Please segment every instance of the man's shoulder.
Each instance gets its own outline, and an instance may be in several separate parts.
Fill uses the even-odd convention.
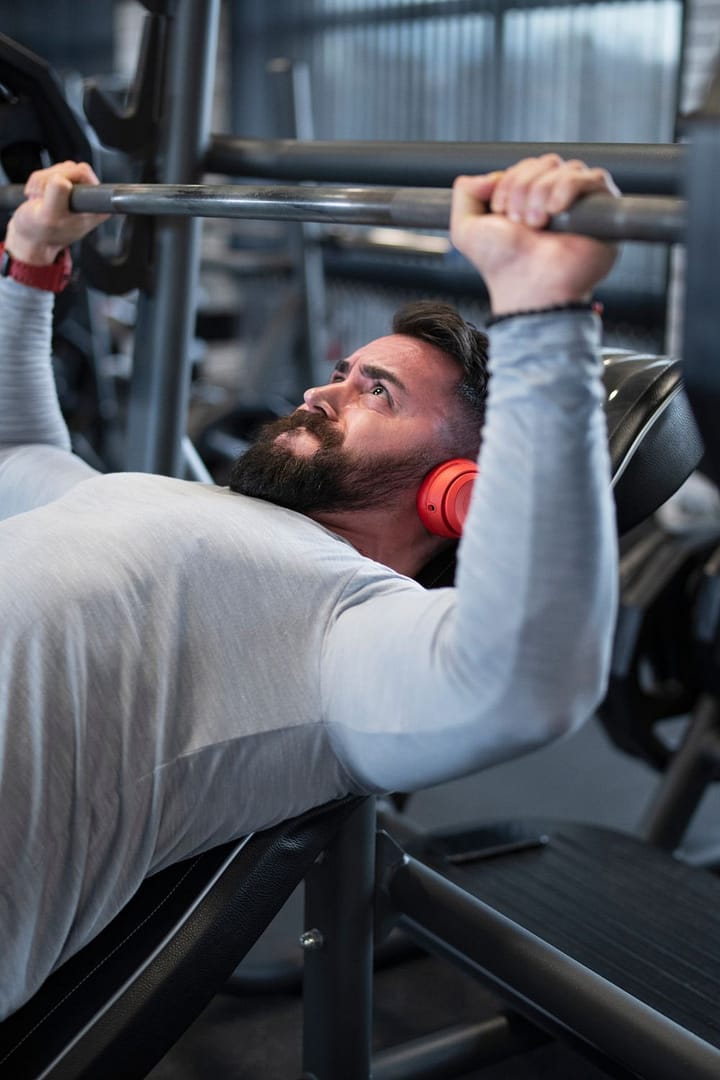
[[[155,546],[165,544],[176,550],[210,545],[216,558],[225,550],[231,558],[234,553],[251,552],[254,557],[284,558],[286,562],[319,554],[325,549],[338,550],[350,559],[361,559],[360,555],[345,541],[305,515],[263,500],[235,493],[226,487],[145,473],[112,473],[93,477],[77,486],[58,502],[58,513],[82,511],[91,529],[111,529],[117,537],[128,536]]]

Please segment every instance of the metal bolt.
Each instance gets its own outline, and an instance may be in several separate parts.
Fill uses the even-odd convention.
[[[300,947],[305,950],[316,951],[320,949],[324,946],[324,939],[320,930],[314,928],[301,933],[299,940]]]

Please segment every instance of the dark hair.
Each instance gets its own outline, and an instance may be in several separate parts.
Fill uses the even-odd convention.
[[[395,313],[392,326],[393,333],[414,337],[441,350],[461,366],[463,374],[456,391],[463,405],[466,422],[458,433],[460,444],[457,453],[466,456],[475,456],[480,445],[480,433],[484,422],[489,380],[488,361],[488,336],[465,320],[455,308],[445,302],[422,300],[406,304]]]

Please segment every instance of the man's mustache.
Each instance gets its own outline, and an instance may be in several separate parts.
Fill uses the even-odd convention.
[[[343,441],[343,435],[337,424],[321,413],[315,413],[303,410],[298,410],[286,417],[282,417],[265,425],[261,431],[260,438],[261,442],[273,442],[278,435],[300,429],[304,429],[317,436],[323,449],[332,449],[340,446]]]

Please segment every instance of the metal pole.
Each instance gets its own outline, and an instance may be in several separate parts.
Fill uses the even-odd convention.
[[[303,291],[305,344],[304,366],[310,380],[303,379],[304,385],[321,385],[326,378],[329,367],[327,359],[327,300],[323,254],[320,244],[322,233],[316,223],[304,222],[298,226],[297,240],[300,277]],[[294,136],[304,139],[314,139],[314,129],[310,69],[306,62],[294,61],[291,66],[290,75]]]
[[[296,354],[290,358],[299,393],[307,386],[322,384],[327,377],[327,311],[323,253],[320,244],[322,231],[317,224],[304,221],[288,227],[288,244],[295,270],[295,277],[303,300],[301,318],[298,322],[298,340],[293,342]],[[310,140],[314,138],[314,128],[310,72],[307,62],[277,58],[268,65],[268,71],[273,75],[272,84],[277,93],[279,115],[286,118],[283,128],[295,138]]]
[[[720,732],[720,703],[710,695],[703,695],[692,715],[681,745],[674,755],[657,791],[639,826],[639,834],[651,844],[672,851],[677,848],[702,797],[716,774],[717,766],[715,752]]]
[[[184,436],[181,441],[183,459],[185,466],[185,472],[189,479],[193,479],[202,483],[213,484],[214,482],[213,478],[196,449],[194,445],[188,436]]]
[[[549,1041],[549,1036],[517,1015],[508,1016],[501,1013],[484,1020],[457,1026],[419,1037],[403,1044],[376,1053],[372,1060],[372,1080],[443,1080],[468,1074],[492,1064],[525,1053]]]
[[[184,471],[182,440],[185,434],[190,378],[189,348],[195,321],[199,251],[200,223],[195,217],[183,216],[164,217],[156,222],[154,270],[156,283],[152,293],[140,293],[128,420],[128,446],[126,468],[182,476]],[[196,181],[208,143],[220,0],[181,0],[170,26],[169,67],[164,108],[166,141],[161,178],[171,184]]]
[[[305,931],[300,940],[305,950],[303,985],[303,1074],[317,1080],[370,1080],[371,1058],[375,817],[375,800],[369,797],[340,829],[332,843],[305,878]]]
[[[299,187],[238,185],[119,184],[95,186],[77,185],[69,199],[72,210],[101,213],[126,213],[165,216],[188,216],[323,222],[327,224],[391,226],[409,228],[448,229],[452,193],[447,189],[374,187]],[[552,231],[590,235],[609,240],[633,240],[675,244],[684,240],[686,203],[680,198],[653,196],[627,196],[615,197],[598,194],[585,197],[568,210],[554,217],[548,226]],[[22,202],[21,187],[11,186],[0,190],[0,210]]]
[[[720,428],[717,423],[720,412],[720,364],[718,358],[718,343],[720,332],[718,296],[718,282],[720,278],[720,191],[717,180],[720,167],[720,115],[703,117],[694,123],[690,141],[686,190],[688,199],[687,256],[683,326],[683,371],[686,389],[706,448],[706,464],[715,481],[720,481]]]
[[[671,194],[680,191],[686,147],[675,144],[645,144],[501,142],[487,143],[465,142],[316,141],[248,139],[214,134],[204,164],[205,171],[233,176],[264,177],[282,180],[310,180],[316,182],[390,184],[429,186],[449,186],[457,175],[482,173],[506,168],[525,157],[555,152],[566,158],[578,158],[590,165],[606,168],[612,173],[621,190],[628,193]]]

